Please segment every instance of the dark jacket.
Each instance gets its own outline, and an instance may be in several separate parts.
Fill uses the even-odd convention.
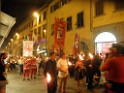
[[[49,73],[50,74],[52,78],[56,78],[57,76],[57,70],[56,61],[54,60],[49,59],[46,63],[45,65],[44,72],[45,78],[46,76],[46,74]]]
[[[3,74],[4,71],[5,73],[5,66],[4,61],[1,60],[0,63],[0,80],[6,80]]]

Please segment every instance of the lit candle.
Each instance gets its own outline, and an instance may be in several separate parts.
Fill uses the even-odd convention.
[[[47,73],[47,82],[49,83],[51,81],[51,77],[49,73]]]

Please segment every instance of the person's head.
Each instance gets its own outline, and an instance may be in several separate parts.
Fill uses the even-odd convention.
[[[119,44],[115,43],[117,44],[112,44],[112,48],[111,46],[110,51],[112,54],[121,54],[122,50],[122,48]]]
[[[122,42],[119,42],[119,44],[122,48],[121,52],[124,56],[124,41],[120,41]]]
[[[50,57],[53,61],[56,57],[56,56],[55,52],[50,52]]]
[[[2,60],[6,59],[8,54],[5,52],[1,53],[0,54],[0,59]]]
[[[60,54],[60,57],[64,59],[66,59],[66,56],[64,52]]]

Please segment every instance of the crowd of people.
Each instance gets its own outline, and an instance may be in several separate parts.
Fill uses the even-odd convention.
[[[82,88],[81,87],[82,82],[86,81],[84,80],[85,76],[86,78],[87,89],[92,91],[92,90],[94,86],[98,86],[100,81],[101,73],[100,69],[99,69],[102,62],[102,60],[101,56],[97,55],[95,55],[92,57],[91,57],[88,55],[82,56],[84,55],[77,55],[77,57],[69,56],[68,58],[64,52],[62,54],[61,52],[60,59],[59,57],[57,61],[55,58],[55,54],[53,51],[50,55],[50,59],[46,62],[44,69],[44,74],[46,78],[48,78],[47,74],[49,73],[52,79],[50,83],[50,81],[46,84],[48,84],[48,93],[57,93],[55,92],[57,89],[57,85],[58,87],[58,92],[61,93],[66,93],[66,89],[68,78],[69,76],[75,80],[77,84],[76,87],[77,85],[76,91],[79,92],[80,92]],[[58,84],[57,82],[58,80]]]
[[[105,89],[106,90],[102,93],[124,93],[124,54],[124,47],[117,43],[116,44],[112,44],[112,47],[108,50],[110,50],[109,53],[107,53],[105,58],[103,58],[101,54],[93,54],[93,56],[90,55],[92,54],[78,55],[77,57],[69,56],[67,59],[65,53],[62,53],[60,56],[59,60],[55,60],[55,55],[54,51],[52,54],[54,54],[54,59],[49,59],[52,60],[51,63],[46,62],[47,65],[45,66],[44,71],[45,77],[48,78],[46,74],[47,73],[49,73],[51,77],[52,78],[54,78],[54,80],[51,79],[51,83],[50,81],[46,84],[48,84],[48,93],[56,93],[57,90],[57,88],[59,93],[66,93],[66,88],[68,76],[70,75],[71,78],[74,78],[77,84],[77,86],[76,91],[79,92],[83,89],[81,85],[83,81],[87,86],[87,90],[91,91],[92,92],[95,87],[99,87],[102,85]],[[53,68],[51,67],[49,69],[48,65],[53,66],[49,64],[55,64]],[[54,73],[54,76],[52,71],[57,72],[59,73]],[[103,81],[101,84],[101,80]],[[50,70],[53,69],[55,70]],[[58,84],[57,82],[58,80]],[[58,89],[57,87],[58,85]],[[55,86],[52,86],[53,85]]]
[[[63,51],[58,57],[55,52],[51,52],[48,59],[47,60],[43,60],[41,56],[39,55],[35,57],[19,57],[16,61],[12,61],[19,65],[19,71],[22,76],[24,81],[26,80],[35,79],[37,75],[41,75],[41,63],[42,65],[42,70],[47,81],[47,89],[48,93],[56,93],[57,90],[60,93],[66,93],[66,90],[68,78],[69,76],[75,80],[76,84],[76,91],[79,92],[83,89],[81,85],[83,83],[85,83],[87,87],[87,90],[92,91],[95,87],[99,87],[102,78],[105,77],[105,81],[106,82],[102,83],[105,87],[105,93],[124,93],[124,47],[123,48],[121,44],[113,44],[111,48],[109,49],[110,51],[111,52],[107,53],[105,58],[98,54],[94,54],[92,55],[89,53],[83,54],[79,54],[75,56],[71,55],[67,56],[66,55]],[[7,53],[1,53],[0,56],[0,93],[5,93],[6,85],[7,83],[6,72],[8,69],[9,68],[11,71],[14,67],[15,69],[15,64],[10,63],[8,67],[8,64],[3,61],[8,60],[7,57]],[[100,74],[103,73],[104,71],[104,74]]]

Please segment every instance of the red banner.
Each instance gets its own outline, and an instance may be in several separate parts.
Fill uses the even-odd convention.
[[[65,38],[66,30],[66,23],[63,19],[55,18],[54,31],[54,37],[55,43],[54,41],[54,46],[58,53],[59,51],[60,53],[60,49],[62,49],[63,51],[64,47]]]
[[[79,52],[80,54],[80,38],[78,34],[76,32],[75,37],[73,50],[73,55],[75,55],[76,56]]]

